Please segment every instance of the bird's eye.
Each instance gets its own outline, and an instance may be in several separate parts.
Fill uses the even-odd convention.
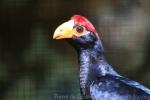
[[[83,26],[78,26],[77,25],[76,30],[78,33],[82,33],[84,30]]]

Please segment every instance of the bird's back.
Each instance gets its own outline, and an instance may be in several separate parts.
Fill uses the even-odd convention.
[[[100,77],[90,85],[90,93],[92,100],[150,100],[150,90],[146,88],[138,83],[133,81],[131,81],[123,77],[108,75]]]

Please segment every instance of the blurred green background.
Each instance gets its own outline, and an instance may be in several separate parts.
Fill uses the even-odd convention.
[[[79,67],[75,50],[68,44],[64,41],[57,41],[52,39],[53,33],[57,26],[63,22],[68,20],[74,14],[80,14],[86,16],[95,26],[103,42],[105,49],[105,54],[108,61],[114,68],[118,72],[122,75],[134,80],[138,81],[148,87],[150,87],[150,18],[150,0],[1,0],[0,3],[0,100],[81,100],[80,96],[78,76],[79,72],[78,73]]]

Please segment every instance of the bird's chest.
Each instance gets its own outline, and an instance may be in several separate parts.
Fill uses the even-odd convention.
[[[129,88],[124,84],[118,81],[114,80],[110,78],[108,78],[104,76],[101,80],[101,78],[98,78],[100,79],[94,82],[90,85],[90,93],[92,100],[140,100],[142,99],[137,99],[136,96],[136,94],[134,94],[135,97],[134,98],[132,93],[131,94],[130,88]]]
[[[110,92],[96,91],[95,92],[91,92],[91,96],[92,100],[132,100],[134,99],[129,99],[129,97],[127,96],[123,96],[119,95],[115,92],[110,93]]]

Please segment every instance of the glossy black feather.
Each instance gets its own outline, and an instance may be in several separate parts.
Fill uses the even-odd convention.
[[[93,33],[90,33],[89,31],[89,33],[80,37],[73,37],[73,38],[68,40],[68,41],[77,51],[79,57],[80,71],[80,88],[83,99],[84,100],[150,100],[150,91],[149,89],[134,81],[128,80],[130,79],[125,78],[120,75],[109,65],[105,59],[104,55],[104,51],[100,38],[98,37]]]
[[[116,76],[110,75],[107,75],[99,77],[98,76],[97,80],[93,81],[93,83],[89,86],[90,88],[90,93],[92,100],[150,100],[150,91],[146,88],[143,86],[139,84],[134,82],[135,81],[131,81],[123,77]]]

